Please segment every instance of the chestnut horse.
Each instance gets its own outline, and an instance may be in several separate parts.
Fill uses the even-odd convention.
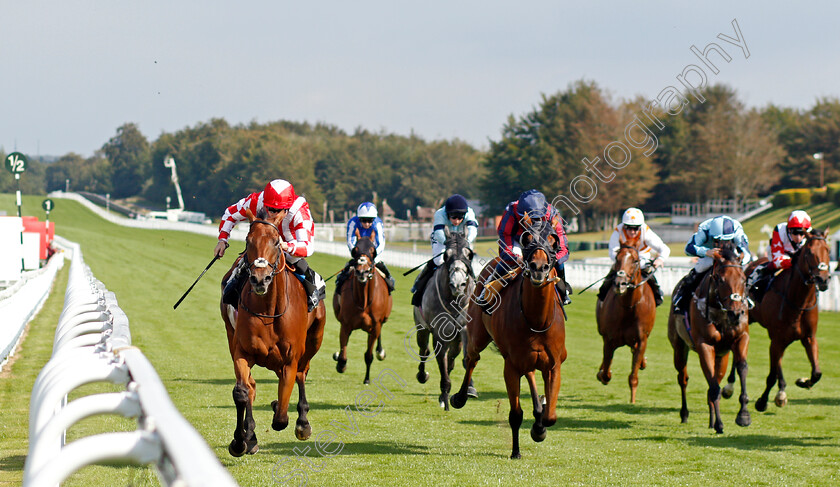
[[[708,386],[707,398],[710,417],[709,427],[715,429],[716,433],[723,433],[723,424],[720,417],[720,383],[726,372],[729,351],[733,353],[734,366],[738,372],[741,388],[740,402],[741,406],[735,422],[740,426],[748,426],[751,421],[747,407],[748,399],[746,390],[747,356],[749,339],[748,308],[745,293],[745,275],[738,255],[728,246],[716,257],[712,268],[700,283],[696,291],[690,298],[686,316],[674,313],[672,302],[668,325],[668,336],[674,350],[674,365],[678,373],[677,380],[682,392],[681,423],[687,423],[689,413],[686,402],[686,388],[688,380],[687,361],[689,350],[697,351]],[[682,282],[674,289],[674,295]]]
[[[347,346],[351,332],[360,328],[368,334],[367,347],[364,357],[366,368],[364,384],[370,384],[370,370],[373,359],[373,344],[377,344],[377,358],[382,361],[386,355],[381,343],[381,326],[388,320],[392,307],[392,296],[388,293],[387,284],[384,278],[375,267],[375,232],[365,238],[360,238],[357,230],[357,241],[351,255],[354,260],[354,276],[342,285],[343,292],[335,294],[333,300],[334,313],[341,325],[339,340],[341,349],[333,354],[333,358],[336,362],[336,369],[340,374],[346,370],[347,356]]]
[[[775,277],[761,302],[749,312],[749,321],[758,323],[767,329],[770,339],[770,371],[766,381],[766,388],[755,404],[757,411],[765,411],[770,391],[778,381],[779,388],[775,400],[776,406],[783,407],[787,401],[785,380],[782,373],[781,361],[785,350],[793,341],[799,340],[804,347],[811,366],[811,377],[796,379],[796,385],[803,388],[811,388],[821,377],[818,356],[818,346],[816,336],[818,318],[817,291],[827,291],[829,279],[829,248],[825,238],[828,231],[824,231],[812,230],[806,237],[806,241],[800,250],[793,255],[791,268],[785,270]],[[758,264],[768,259],[764,258],[751,264],[746,271],[749,275]]]
[[[559,279],[556,275],[555,262],[559,241],[550,224],[539,219],[521,237],[525,270],[509,280],[499,293],[500,304],[491,317],[483,313],[477,302],[486,279],[493,271],[498,259],[491,261],[482,271],[468,309],[466,371],[460,390],[450,399],[454,408],[462,408],[466,402],[471,376],[482,352],[492,340],[504,358],[504,378],[510,405],[509,419],[513,440],[511,458],[521,458],[518,433],[523,419],[523,411],[520,404],[520,380],[524,374],[529,385],[535,421],[531,429],[531,438],[539,443],[546,438],[546,428],[556,423],[556,405],[561,379],[561,364],[566,359],[564,311],[554,285]],[[545,405],[539,398],[534,370],[541,370],[544,383]]]
[[[279,379],[278,399],[272,402],[273,414],[272,429],[279,431],[285,429],[289,423],[288,408],[293,387],[297,382],[299,395],[295,435],[300,440],[306,440],[312,433],[307,417],[309,408],[304,385],[312,358],[320,348],[326,320],[325,306],[322,302],[311,312],[307,312],[307,296],[302,284],[286,264],[278,218],[273,219],[260,212],[258,220],[248,209],[246,215],[251,223],[246,240],[246,249],[223,279],[224,284],[243,258],[247,265],[248,279],[240,294],[238,309],[222,302],[221,309],[236,377],[233,393],[237,416],[234,438],[228,449],[232,456],[255,453],[259,450],[252,411],[255,395],[255,382],[250,369],[256,364],[274,371]]]
[[[605,297],[603,302],[599,300],[596,305],[596,315],[598,330],[604,341],[603,352],[603,360],[597,375],[598,380],[605,385],[609,383],[611,376],[610,365],[616,348],[626,345],[632,349],[631,371],[628,380],[630,388],[630,402],[635,403],[638,380],[638,371],[646,366],[645,354],[647,342],[655,322],[656,309],[653,291],[647,283],[647,278],[642,278],[641,260],[637,249],[633,246],[622,245],[616,256],[616,260],[613,268],[616,272],[614,284]]]

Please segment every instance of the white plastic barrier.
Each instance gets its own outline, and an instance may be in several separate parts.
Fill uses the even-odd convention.
[[[48,296],[56,274],[64,266],[64,259],[61,255],[57,254],[40,270],[23,273],[20,278],[14,285],[0,293],[0,314],[3,318],[0,328],[0,366],[5,363],[14,351],[27,324],[38,311]]]
[[[192,426],[178,413],[154,369],[139,349],[132,347],[128,319],[117,304],[116,297],[92,276],[84,264],[78,245],[57,237],[59,245],[72,248],[71,266],[63,311],[56,329],[52,356],[35,381],[30,401],[29,450],[24,471],[24,486],[55,486],[81,467],[103,461],[147,464],[154,463],[163,484],[180,486],[237,485]],[[67,428],[84,418],[101,414],[117,414],[138,420],[138,429],[133,432],[106,433],[84,438],[66,445],[64,435]],[[107,382],[126,385],[125,391],[85,396],[68,403],[67,395],[77,387],[92,382]]]

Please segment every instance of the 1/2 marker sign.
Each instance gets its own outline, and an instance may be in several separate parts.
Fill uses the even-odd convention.
[[[6,156],[5,161],[5,166],[8,171],[13,174],[19,174],[24,172],[26,168],[28,163],[28,159],[24,154],[17,152],[12,152]]]

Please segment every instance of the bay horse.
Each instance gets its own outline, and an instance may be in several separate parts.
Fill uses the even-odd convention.
[[[707,398],[709,409],[709,428],[714,428],[717,434],[723,434],[723,424],[720,417],[720,383],[726,372],[730,350],[733,354],[734,366],[740,378],[741,392],[739,399],[741,406],[735,422],[740,426],[748,426],[751,421],[747,405],[749,400],[746,392],[747,358],[749,338],[748,307],[745,291],[746,279],[739,257],[731,247],[724,247],[714,261],[713,267],[702,280],[693,295],[683,299],[690,299],[686,316],[674,313],[674,303],[672,303],[668,323],[668,337],[674,351],[674,366],[678,373],[677,381],[681,388],[682,400],[680,415],[682,423],[687,423],[689,413],[686,402],[686,388],[688,380],[687,361],[689,350],[698,352],[700,364],[708,385]],[[682,281],[674,289],[674,296]]]
[[[279,229],[280,219],[268,217],[265,212],[258,213],[258,218],[246,209],[250,227],[246,240],[246,248],[222,280],[224,284],[243,258],[249,278],[241,290],[237,309],[221,301],[220,306],[236,377],[233,393],[237,416],[234,437],[227,450],[235,457],[256,453],[259,449],[252,410],[256,392],[256,383],[250,371],[255,364],[274,371],[279,379],[277,400],[272,402],[273,413],[272,428],[277,431],[285,429],[289,424],[288,408],[293,387],[297,382],[299,395],[295,435],[301,441],[311,436],[311,427],[307,418],[309,407],[305,391],[305,382],[310,366],[310,361],[320,348],[326,321],[325,305],[321,303],[311,312],[307,312],[307,293],[286,262],[285,255],[281,247],[282,237]]]
[[[357,241],[351,253],[354,263],[354,276],[343,283],[343,292],[334,294],[333,307],[335,315],[341,325],[339,339],[340,349],[332,355],[336,363],[336,369],[340,374],[346,370],[347,358],[347,346],[351,332],[360,328],[368,334],[367,347],[364,357],[366,368],[364,384],[370,384],[370,370],[373,359],[373,347],[376,342],[377,359],[384,360],[386,353],[381,343],[381,326],[388,320],[392,307],[392,296],[388,293],[387,284],[384,278],[375,267],[375,232],[368,237],[360,237],[357,229]]]
[[[429,346],[429,336],[433,337],[434,351],[441,377],[439,403],[445,410],[449,411],[449,395],[451,387],[450,374],[454,366],[455,358],[460,354],[462,343],[462,334],[465,335],[466,308],[469,303],[469,297],[476,286],[472,268],[473,251],[470,249],[468,241],[460,231],[451,233],[445,226],[444,233],[446,237],[443,264],[435,270],[430,282],[425,288],[421,306],[413,309],[414,319],[420,356],[417,378],[420,383],[424,383],[430,378],[425,369],[426,360],[432,355]]]
[[[630,388],[630,402],[635,403],[638,381],[638,371],[646,367],[645,353],[648,339],[654,325],[656,313],[655,298],[651,286],[647,285],[648,278],[643,278],[639,253],[635,246],[622,245],[617,254],[613,269],[616,273],[614,283],[608,292],[603,302],[598,300],[596,304],[596,317],[599,334],[603,337],[603,360],[596,378],[605,385],[609,383],[611,376],[610,367],[614,352],[617,348],[627,345],[632,349],[631,371],[628,380]]]
[[[450,399],[455,408],[462,408],[467,400],[467,392],[473,371],[483,351],[492,340],[504,358],[504,378],[510,405],[509,419],[513,440],[511,458],[521,458],[518,434],[523,418],[523,413],[520,403],[520,380],[524,374],[529,385],[535,421],[530,431],[533,441],[540,442],[546,438],[546,428],[556,423],[556,405],[561,379],[561,365],[567,356],[565,344],[565,318],[561,302],[554,285],[559,279],[556,274],[555,264],[559,241],[550,223],[538,219],[523,235],[520,242],[523,249],[524,270],[515,276],[501,289],[499,306],[491,316],[483,313],[478,302],[485,280],[494,270],[498,257],[485,266],[479,278],[468,309],[466,364],[466,371],[460,390]],[[545,405],[539,398],[534,370],[540,370],[544,383]]]
[[[767,329],[770,339],[770,370],[762,396],[756,401],[755,406],[758,411],[766,411],[770,390],[778,383],[778,392],[775,398],[775,405],[782,407],[787,403],[786,386],[781,364],[785,349],[796,339],[802,343],[811,366],[810,378],[798,378],[795,383],[798,387],[809,389],[820,380],[822,374],[819,366],[816,334],[818,321],[817,291],[827,291],[830,276],[829,261],[830,250],[826,241],[827,230],[821,232],[815,229],[806,235],[806,243],[792,256],[792,266],[776,276],[762,300],[749,312],[749,321],[758,323]],[[767,261],[766,257],[750,264],[747,270],[748,274],[752,273],[757,265]]]

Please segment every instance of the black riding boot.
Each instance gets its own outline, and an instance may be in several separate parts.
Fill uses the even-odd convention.
[[[426,285],[429,279],[434,273],[436,267],[432,262],[428,262],[416,279],[411,291],[413,293],[411,303],[414,306],[421,306],[423,293]]]
[[[603,302],[609,290],[613,285],[616,274],[615,268],[611,268],[604,280],[598,292],[598,299]]]
[[[674,312],[678,314],[684,314],[687,310],[691,295],[694,291],[699,283],[702,273],[697,273],[693,268],[683,280],[681,285],[678,291],[678,295],[675,299]]]
[[[308,311],[311,312],[318,304],[321,298],[315,282],[315,272],[309,267],[307,262],[303,258],[299,258],[296,262],[293,263],[296,272],[303,275],[305,279],[302,282],[307,295],[307,303]]]
[[[756,267],[750,276],[747,281],[747,294],[751,296],[756,305],[760,303],[765,293],[769,283],[767,264],[763,264]]]
[[[223,302],[237,308],[242,289],[247,278],[247,274],[245,271],[244,259],[242,259],[229,278],[225,285],[223,293]]]
[[[647,281],[651,288],[654,294],[655,300],[655,304],[657,307],[661,305],[663,301],[663,293],[655,276],[656,275],[652,275]]]
[[[336,278],[336,288],[335,293],[340,295],[342,287],[344,283],[350,275],[352,266],[355,261],[351,259],[347,264],[344,269],[340,272]]]
[[[387,284],[389,295],[393,292],[395,288],[395,280],[386,266],[384,262],[377,262],[376,267],[385,274],[385,280]]]
[[[571,298],[569,297],[573,292],[572,288],[565,279],[565,271],[564,267],[557,265],[557,274],[561,281],[556,284],[556,288],[559,293],[564,306],[571,304]]]

